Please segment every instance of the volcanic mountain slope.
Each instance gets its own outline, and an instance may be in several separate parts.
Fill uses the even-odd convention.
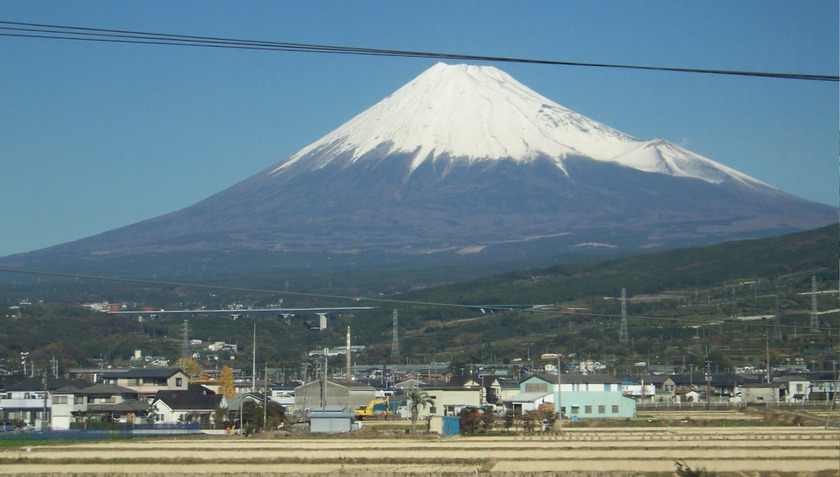
[[[815,228],[838,221],[836,209],[797,198],[662,139],[640,140],[580,115],[532,91],[498,68],[438,63],[396,92],[304,149],[224,191],[183,210],[71,243],[4,259],[4,264],[24,266],[28,261],[108,260],[112,257],[188,253],[274,253],[288,261],[297,254],[316,254],[321,257],[354,254],[390,258],[420,254],[430,261],[449,259],[453,253],[487,258],[548,256],[591,247],[603,247],[628,253],[641,250],[706,244],[740,238],[762,237]]]

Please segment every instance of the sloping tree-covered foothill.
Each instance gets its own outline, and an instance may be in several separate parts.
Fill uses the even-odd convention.
[[[294,373],[307,368],[308,351],[344,346],[349,325],[353,344],[366,347],[354,356],[354,364],[447,362],[468,373],[476,363],[507,363],[547,353],[597,360],[628,369],[638,362],[700,367],[710,363],[713,371],[723,372],[737,365],[766,360],[766,341],[771,342],[771,361],[806,362],[814,369],[830,369],[836,357],[838,314],[822,314],[819,329],[811,331],[812,279],[818,286],[817,307],[822,311],[837,309],[838,254],[835,227],[788,236],[669,251],[626,258],[519,271],[471,281],[434,286],[418,283],[413,292],[356,294],[360,289],[307,289],[304,296],[263,291],[276,287],[277,278],[259,291],[193,289],[188,286],[154,286],[87,280],[0,288],[0,365],[6,373],[58,365],[63,369],[76,366],[129,365],[138,351],[144,359],[161,356],[174,365],[183,353],[183,323],[188,320],[189,355],[201,370],[250,369],[255,327],[257,332],[256,361]],[[95,312],[80,306],[93,300],[170,309],[218,309],[235,304],[242,307],[369,306],[374,308],[353,314],[330,314],[327,329],[317,332],[318,316],[245,315],[135,316]],[[397,361],[391,355],[394,309],[398,310],[400,355]],[[626,309],[629,339],[620,341],[622,287],[627,291]],[[534,309],[503,309],[505,304],[542,305]],[[212,352],[208,346],[219,341],[230,346]],[[781,317],[778,328],[774,319],[777,306]],[[387,279],[377,286],[387,290]]]

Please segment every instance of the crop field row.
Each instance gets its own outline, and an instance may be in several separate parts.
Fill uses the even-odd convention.
[[[131,476],[164,475],[416,475],[562,475],[672,475],[677,460],[691,467],[731,475],[746,473],[769,475],[840,475],[840,431],[811,427],[743,427],[716,429],[631,429],[566,430],[560,435],[493,437],[446,437],[390,438],[316,437],[301,439],[220,437],[128,440],[73,444],[49,445],[10,449],[0,452],[0,475],[116,475]]]

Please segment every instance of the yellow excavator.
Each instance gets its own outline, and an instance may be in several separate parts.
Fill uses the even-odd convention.
[[[357,419],[361,420],[374,417],[374,416],[383,415],[387,416],[391,414],[390,408],[389,397],[383,398],[376,398],[372,400],[365,406],[361,406],[354,411]]]

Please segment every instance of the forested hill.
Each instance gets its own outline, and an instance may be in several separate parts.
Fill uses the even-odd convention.
[[[609,355],[618,362],[631,363],[655,358],[664,363],[682,362],[687,349],[700,343],[712,350],[734,350],[718,357],[722,367],[763,356],[764,334],[772,322],[730,321],[733,316],[775,314],[775,296],[779,297],[784,339],[778,343],[780,357],[808,360],[811,352],[823,356],[837,345],[829,330],[806,334],[809,325],[811,276],[817,276],[820,290],[836,290],[838,281],[838,226],[776,238],[725,243],[709,247],[673,250],[627,258],[520,271],[472,281],[444,285],[403,293],[377,294],[342,303],[337,296],[358,296],[347,290],[329,289],[336,306],[363,305],[375,308],[353,315],[337,316],[324,331],[312,331],[306,317],[256,316],[235,320],[228,316],[188,316],[190,338],[239,344],[239,351],[214,358],[248,369],[254,324],[261,331],[256,360],[297,373],[309,350],[344,346],[346,325],[353,325],[353,343],[367,346],[356,358],[358,363],[383,363],[391,359],[393,308],[399,311],[400,362],[445,361],[457,358],[468,363],[510,359],[538,352],[576,353],[597,358]],[[213,289],[117,282],[109,288],[98,280],[69,281],[65,290],[43,284],[44,302],[32,287],[31,304],[17,307],[17,301],[0,301],[0,370],[14,371],[20,364],[20,353],[27,352],[31,361],[43,365],[56,357],[61,366],[97,365],[104,362],[125,365],[137,350],[174,361],[181,355],[183,316],[167,315],[141,322],[126,315],[106,315],[81,308],[78,304],[96,300],[135,300],[133,305],[167,308],[219,308],[233,302],[259,306],[275,303],[282,297],[297,307],[303,299],[326,301],[320,289],[304,296],[239,288]],[[619,296],[622,288],[628,289],[631,344],[618,342],[619,302],[603,298]],[[535,313],[521,310],[486,314],[476,305],[537,304],[554,305]],[[836,292],[819,295],[819,310],[838,309]],[[200,346],[194,349],[208,370],[220,364]],[[837,314],[822,317],[825,326],[837,329]]]
[[[632,289],[633,294],[654,293],[672,290],[720,286],[734,281],[773,280],[784,277],[819,275],[828,280],[836,280],[838,276],[838,226],[834,225],[806,232],[766,239],[729,242],[707,247],[679,249],[598,262],[562,265],[544,269],[523,270],[493,277],[443,286],[407,294],[407,298],[433,302],[473,304],[556,303],[594,295],[612,295],[622,288]]]

